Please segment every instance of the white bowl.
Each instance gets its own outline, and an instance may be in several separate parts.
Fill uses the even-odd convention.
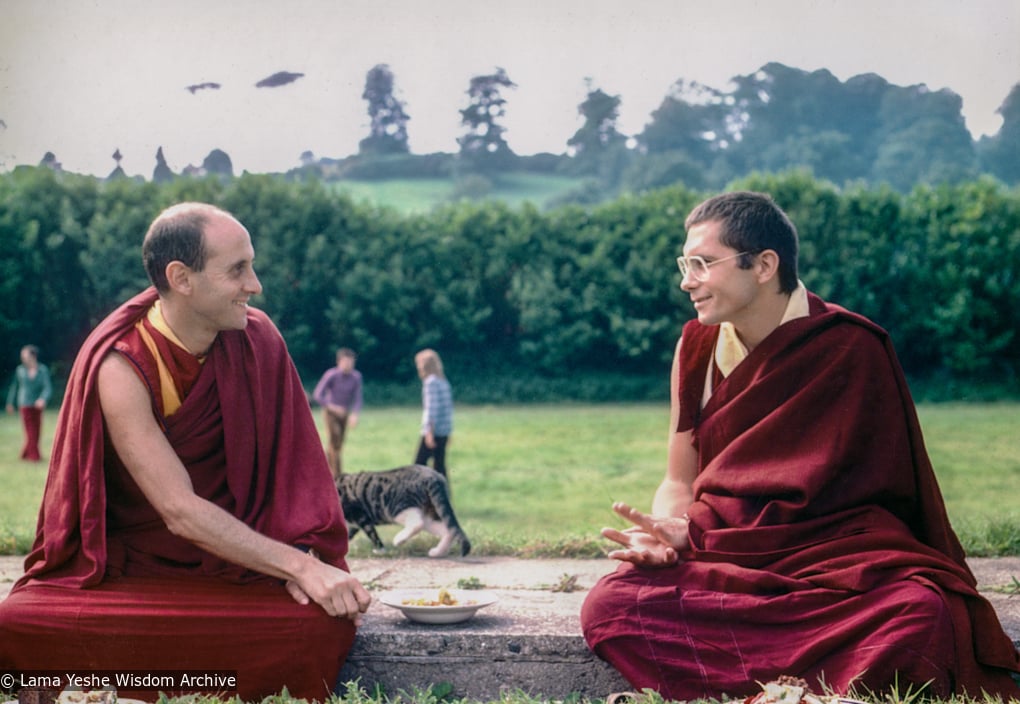
[[[449,624],[462,622],[468,620],[479,610],[496,602],[496,597],[489,592],[474,590],[452,589],[445,590],[452,596],[456,603],[452,605],[427,606],[403,602],[419,600],[438,600],[439,588],[428,589],[411,589],[388,592],[379,597],[380,602],[390,607],[400,610],[409,620],[421,623],[436,624]]]

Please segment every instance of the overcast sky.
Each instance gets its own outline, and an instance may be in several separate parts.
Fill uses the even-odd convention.
[[[0,0],[0,170],[37,162],[51,150],[68,170],[105,176],[114,168],[113,151],[120,150],[126,172],[151,177],[160,145],[173,171],[201,162],[214,147],[229,153],[236,171],[284,171],[298,165],[302,151],[335,158],[353,154],[367,131],[367,106],[361,97],[367,71],[380,62],[392,67],[398,96],[406,103],[412,152],[455,151],[469,78],[503,67],[518,87],[507,92],[506,138],[516,153],[561,152],[580,124],[577,108],[587,94],[586,82],[622,99],[620,129],[629,136],[641,131],[674,82],[682,77],[724,90],[733,76],[749,74],[771,60],[809,71],[826,68],[842,81],[863,73],[876,73],[895,85],[925,84],[932,90],[948,88],[962,96],[967,126],[975,136],[996,133],[1002,122],[995,112],[1020,77],[1020,0],[277,0]],[[255,83],[279,70],[305,74],[285,87],[255,88]],[[188,92],[187,85],[218,82],[221,89]]]

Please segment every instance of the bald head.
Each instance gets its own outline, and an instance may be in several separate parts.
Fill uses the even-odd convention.
[[[170,290],[166,272],[167,265],[177,260],[196,272],[205,268],[206,252],[204,233],[209,223],[216,219],[222,218],[237,221],[231,214],[213,205],[188,202],[172,206],[163,211],[151,224],[143,242],[142,252],[143,262],[150,281],[161,294]]]

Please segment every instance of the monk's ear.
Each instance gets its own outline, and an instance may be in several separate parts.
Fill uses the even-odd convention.
[[[190,280],[191,269],[181,262],[176,260],[170,262],[166,268],[166,274],[169,285],[172,290],[178,293],[187,294],[191,292],[191,278]]]
[[[779,269],[780,259],[778,253],[770,249],[766,249],[759,253],[756,260],[755,267],[759,283],[764,284],[777,279],[779,274]]]

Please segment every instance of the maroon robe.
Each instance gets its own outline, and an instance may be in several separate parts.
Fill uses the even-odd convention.
[[[660,569],[637,568],[625,563],[591,590],[581,613],[587,643],[638,688],[653,688],[669,699],[742,696],[759,691],[759,683],[784,675],[803,676],[818,693],[830,688],[845,695],[853,683],[885,693],[896,682],[917,688],[931,680],[929,692],[939,696],[986,691],[1016,698],[1020,692],[1008,672],[1020,669],[1017,652],[990,605],[980,594],[946,514],[905,379],[887,334],[873,323],[811,295],[809,316],[781,325],[718,384],[704,409],[698,408],[719,328],[692,321],[684,327],[680,364],[680,420],[677,431],[692,429],[700,464],[689,511],[691,545],[676,566]]]
[[[152,366],[131,342],[135,323],[146,314],[157,296],[151,288],[114,311],[84,342],[68,382],[33,549],[26,560],[26,573],[0,605],[0,669],[97,671],[236,670],[239,696],[256,700],[287,687],[293,696],[323,700],[329,695],[355,636],[352,621],[329,617],[319,605],[297,605],[280,580],[237,566],[172,535],[121,464],[106,435],[95,384],[99,363],[115,348],[134,360],[142,378],[151,378]],[[167,438],[185,464],[197,492],[266,536],[315,552],[325,561],[346,570],[347,536],[338,499],[304,391],[279,332],[264,313],[251,308],[246,330],[220,332],[180,409],[161,421]],[[132,692],[151,700],[156,691]]]

